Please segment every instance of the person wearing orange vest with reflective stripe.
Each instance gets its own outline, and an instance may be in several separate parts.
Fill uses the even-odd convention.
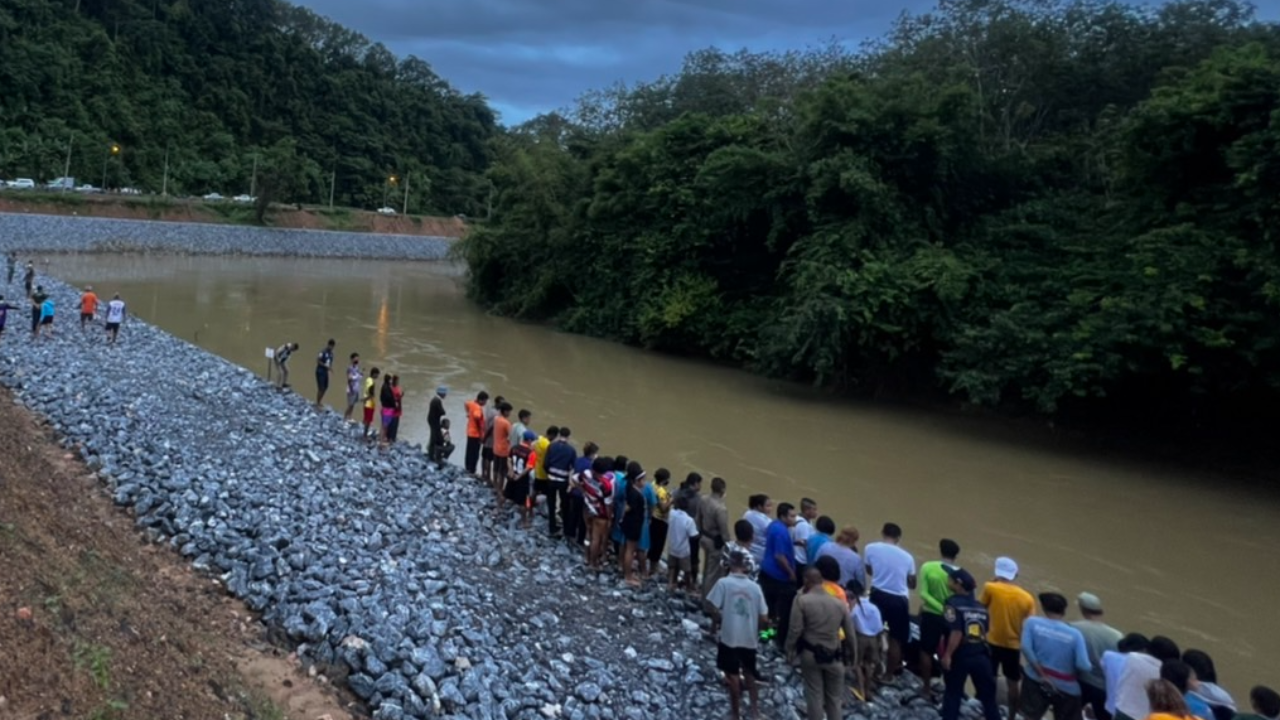
[[[474,401],[465,402],[466,417],[467,421],[466,430],[465,469],[469,473],[475,476],[477,469],[486,428],[485,427],[484,407],[489,399],[488,392],[480,391]]]

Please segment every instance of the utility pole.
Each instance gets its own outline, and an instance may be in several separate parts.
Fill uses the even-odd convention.
[[[336,166],[331,175],[331,188],[329,196],[329,208],[332,210],[334,206],[334,199],[336,183]]]
[[[402,214],[407,215],[407,210],[409,194],[410,177],[411,173],[406,172],[405,179],[405,193]]]
[[[167,186],[169,170],[169,163],[170,147],[167,141],[165,154],[162,193],[162,197],[167,197]]]
[[[250,197],[256,198],[256,178],[258,163],[258,154],[255,152],[253,157],[254,161],[251,182]]]
[[[65,164],[63,180],[64,183],[62,189],[64,193],[66,190],[66,180],[70,175],[71,158],[74,136],[73,132],[69,137],[67,158]]]

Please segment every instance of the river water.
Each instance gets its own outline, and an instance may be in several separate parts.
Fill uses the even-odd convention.
[[[780,502],[812,497],[839,525],[854,524],[868,543],[886,519],[904,526],[904,544],[921,562],[934,558],[938,537],[954,537],[963,548],[960,560],[981,580],[990,576],[995,556],[1007,554],[1019,561],[1026,587],[1074,595],[1086,589],[1103,597],[1109,620],[1120,629],[1172,636],[1183,648],[1198,647],[1215,656],[1221,680],[1248,709],[1247,689],[1257,683],[1280,685],[1280,618],[1270,605],[1280,594],[1280,505],[1275,492],[1207,473],[1114,458],[991,423],[919,410],[832,400],[803,387],[488,316],[464,299],[458,268],[447,264],[289,259],[66,256],[49,260],[49,271],[77,284],[92,283],[104,300],[119,291],[134,314],[249,369],[265,373],[264,349],[296,340],[302,347],[292,365],[293,385],[301,393],[313,395],[312,359],[329,337],[337,338],[338,365],[356,350],[366,363],[399,374],[406,393],[402,439],[425,442],[427,401],[439,383],[451,387],[447,408],[461,447],[464,400],[483,388],[535,413],[534,426],[569,425],[578,446],[595,439],[608,454],[627,454],[651,471],[665,465],[677,480],[692,470],[729,480],[732,519],[740,515],[749,493],[766,492]],[[343,403],[343,373],[337,369],[330,401]]]

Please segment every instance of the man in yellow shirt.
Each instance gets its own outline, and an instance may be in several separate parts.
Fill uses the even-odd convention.
[[[536,505],[537,495],[547,496],[550,490],[550,482],[545,463],[545,456],[550,444],[558,438],[560,431],[559,426],[551,426],[547,430],[545,435],[539,437],[532,446],[533,451],[536,455],[536,460],[534,472],[534,491],[533,500]]]
[[[380,370],[374,366],[363,382],[363,416],[364,438],[369,438],[376,407],[376,382],[380,375]],[[378,431],[373,431],[375,438]]]
[[[995,578],[984,585],[979,601],[988,608],[990,617],[988,639],[993,667],[997,673],[1003,673],[1006,679],[1008,694],[1008,718],[1014,719],[1020,706],[1021,654],[1021,639],[1024,621],[1035,613],[1035,600],[1031,594],[1017,585],[1018,565],[1012,558],[998,557],[995,564]]]

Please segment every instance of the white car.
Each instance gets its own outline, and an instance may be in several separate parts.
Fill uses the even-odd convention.
[[[220,201],[224,199],[219,193],[214,192],[204,195],[202,200],[209,201]]]
[[[37,186],[33,179],[25,178],[18,178],[7,183],[8,187],[16,189],[33,189]]]
[[[233,197],[233,201],[239,203],[251,203],[255,202],[256,198],[252,196],[244,194]]]
[[[76,191],[82,193],[98,193],[102,191],[100,189],[90,184],[83,184],[75,188]]]
[[[390,207],[385,206],[380,208],[376,211],[378,214],[387,215],[395,215],[397,214],[396,210]]]

